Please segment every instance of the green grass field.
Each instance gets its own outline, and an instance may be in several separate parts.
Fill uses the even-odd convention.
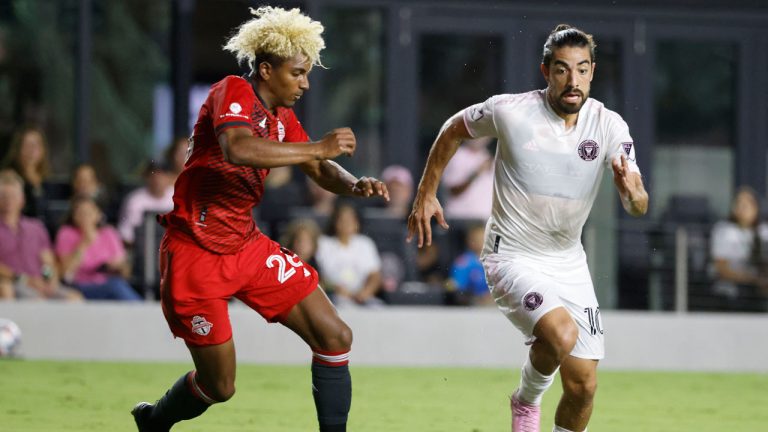
[[[128,411],[137,400],[156,400],[189,366],[183,364],[103,363],[0,360],[0,431],[107,431],[111,432],[136,431]],[[508,394],[519,380],[516,370],[438,368],[387,368],[353,367],[354,398],[348,430],[359,432],[493,432],[509,431]],[[768,429],[768,375],[750,374],[655,373],[602,371],[595,411],[589,431],[654,432],[756,431]],[[238,392],[230,402],[212,407],[203,417],[177,425],[173,431],[204,432],[251,431],[279,432],[316,430],[308,367],[293,367],[241,365],[238,370]],[[560,388],[555,385],[545,397],[542,432],[550,432]]]

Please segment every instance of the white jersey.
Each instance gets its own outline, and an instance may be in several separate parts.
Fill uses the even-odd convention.
[[[465,109],[462,116],[471,137],[491,136],[499,139],[495,160],[495,172],[492,214],[486,232],[486,244],[484,254],[519,255],[559,258],[583,254],[580,240],[582,229],[592,207],[605,168],[609,169],[613,159],[626,154],[631,171],[639,173],[635,158],[634,144],[625,121],[616,113],[604,107],[602,103],[590,98],[582,105],[576,126],[566,130],[564,120],[557,115],[546,100],[546,90],[538,90],[527,93],[499,95]]]

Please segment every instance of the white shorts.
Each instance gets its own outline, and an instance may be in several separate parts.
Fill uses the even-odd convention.
[[[586,359],[604,359],[604,333],[598,304],[583,251],[580,255],[566,264],[560,263],[556,264],[524,257],[512,257],[495,254],[488,254],[482,258],[488,284],[492,296],[503,314],[529,339],[529,343],[534,340],[533,330],[539,319],[554,308],[563,307],[567,310],[579,328],[578,339],[570,355]]]

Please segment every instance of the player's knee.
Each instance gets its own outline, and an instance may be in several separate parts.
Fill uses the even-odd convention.
[[[561,361],[570,354],[574,347],[578,338],[578,328],[572,323],[569,325],[562,326],[555,334],[555,339],[553,344],[553,348],[558,359]]]
[[[339,324],[331,331],[322,338],[320,348],[326,351],[333,351],[335,352],[350,351],[353,339],[353,334],[351,329],[343,321],[339,321]]]
[[[563,381],[564,392],[571,398],[585,402],[591,402],[596,394],[597,386],[597,381],[595,377],[591,376],[586,377],[577,377],[568,379]]]
[[[210,390],[212,394],[209,396],[213,399],[218,402],[226,402],[234,396],[235,392],[235,387],[234,382],[230,381],[221,381],[215,385]]]

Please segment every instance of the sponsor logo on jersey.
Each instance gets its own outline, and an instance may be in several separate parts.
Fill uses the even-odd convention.
[[[258,124],[260,128],[266,128],[266,125],[267,119],[265,116],[259,124]]]
[[[581,158],[586,161],[591,161],[597,158],[599,154],[599,144],[592,140],[585,140],[579,144],[578,149],[578,153]]]
[[[626,154],[628,160],[633,162],[636,160],[635,159],[631,157],[632,148],[633,146],[633,142],[623,142],[622,145],[623,149]]]
[[[536,292],[529,292],[524,296],[523,301],[523,305],[525,309],[529,311],[533,311],[539,307],[540,307],[543,302],[543,297],[540,293]]]
[[[284,140],[285,134],[285,128],[281,121],[279,119],[277,124],[278,128],[278,141],[282,142]]]
[[[474,107],[470,109],[470,119],[473,121],[478,121],[484,117],[484,113],[482,109],[483,108]]]
[[[192,325],[192,330],[197,334],[203,336],[207,336],[210,332],[210,331],[213,326],[213,324],[207,321],[204,317],[196,315],[191,321]]]

